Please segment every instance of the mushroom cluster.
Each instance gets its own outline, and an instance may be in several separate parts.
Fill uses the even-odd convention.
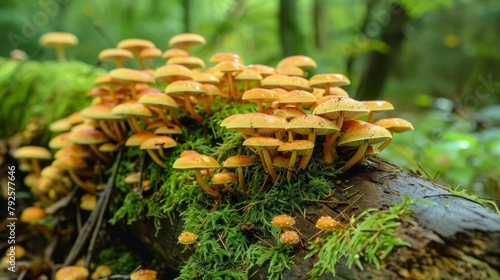
[[[375,120],[374,115],[394,108],[388,101],[359,101],[352,99],[341,87],[351,84],[345,75],[334,73],[323,73],[308,77],[307,71],[316,67],[316,62],[308,56],[297,55],[284,58],[275,67],[259,64],[246,65],[238,54],[227,52],[213,54],[206,65],[205,61],[191,53],[192,47],[205,44],[205,39],[198,34],[184,33],[172,37],[169,42],[170,48],[163,52],[151,41],[135,38],[122,40],[113,48],[102,50],[97,58],[115,68],[95,79],[95,87],[88,91],[90,105],[50,124],[49,129],[57,135],[50,140],[49,146],[53,152],[41,147],[27,146],[18,149],[12,154],[30,174],[24,181],[44,205],[50,205],[69,194],[72,185],[82,189],[79,203],[84,210],[92,210],[96,202],[96,193],[100,190],[96,182],[96,173],[108,169],[118,148],[140,149],[161,168],[167,169],[172,149],[177,146],[178,135],[188,133],[185,123],[201,122],[214,112],[215,104],[223,102],[236,106],[240,103],[255,103],[255,110],[228,116],[219,124],[223,128],[241,133],[244,146],[259,159],[267,174],[277,183],[284,179],[291,180],[298,171],[307,169],[315,152],[319,150],[324,164],[344,161],[343,172],[380,152],[390,143],[393,133],[413,130],[412,124],[402,119],[396,118]],[[211,156],[189,151],[181,154],[171,167],[175,169],[193,170],[200,189],[215,198],[225,193],[233,193],[239,188],[244,195],[249,193],[244,176],[244,168],[254,165],[254,157],[247,155],[233,155],[220,164]],[[65,61],[62,47],[75,45],[78,41],[76,37],[65,34],[48,34],[39,39],[43,45],[56,48],[60,60]],[[280,240],[293,246],[301,241],[297,233],[289,228],[294,222],[290,216],[279,216],[272,222],[284,230]],[[148,187],[147,180],[143,181],[140,172],[126,178],[127,183]],[[53,159],[52,164],[41,167],[39,161]],[[155,67],[155,61],[166,60],[163,65]],[[29,222],[37,225],[41,217]],[[185,241],[178,239],[184,245],[197,239]]]

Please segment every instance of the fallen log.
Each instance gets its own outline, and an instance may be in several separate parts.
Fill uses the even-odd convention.
[[[412,172],[405,172],[394,166],[384,162],[374,163],[358,166],[330,182],[333,195],[317,200],[304,201],[303,212],[295,212],[296,226],[302,237],[302,246],[293,249],[293,265],[282,272],[282,279],[308,279],[310,271],[317,261],[317,256],[305,259],[309,252],[307,241],[316,238],[319,230],[314,225],[318,218],[326,214],[348,223],[350,218],[369,208],[386,209],[408,197],[414,200],[424,200],[425,203],[414,203],[409,206],[412,214],[400,216],[400,224],[396,229],[394,238],[400,238],[411,246],[397,246],[380,264],[379,268],[362,260],[362,269],[356,266],[348,267],[344,258],[335,267],[336,275],[324,274],[320,279],[494,279],[500,277],[500,216],[472,199],[452,194],[445,187]],[[187,250],[175,240],[183,228],[181,219],[176,219],[173,224],[164,219],[157,234],[154,226],[151,220],[140,220],[128,229],[152,251],[153,255],[165,261],[173,272],[184,264],[193,251]],[[266,279],[268,275],[268,263],[248,272],[251,279]],[[274,240],[265,237],[259,238],[259,232],[253,232],[256,238],[247,238],[247,242],[257,242],[275,244]],[[165,279],[173,278],[177,275],[165,275]],[[251,231],[243,227],[249,225],[240,225],[241,229]]]

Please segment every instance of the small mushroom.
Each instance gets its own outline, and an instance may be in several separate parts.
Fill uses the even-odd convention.
[[[42,147],[34,146],[25,146],[16,149],[13,153],[13,157],[18,160],[25,159],[31,160],[31,165],[33,172],[36,176],[40,176],[41,168],[40,170],[39,160],[48,160],[52,159],[52,154],[46,149]]]
[[[209,194],[216,197],[220,196],[220,194],[209,186],[205,181],[201,173],[201,169],[219,168],[220,166],[214,158],[205,155],[195,154],[190,155],[181,157],[174,162],[173,168],[178,169],[193,169],[195,172],[196,178],[202,189]]]
[[[55,280],[84,280],[88,279],[89,275],[89,271],[85,267],[81,266],[68,266],[60,268],[56,273],[55,276]]]
[[[317,221],[315,225],[318,228],[325,231],[332,231],[340,229],[342,226],[342,224],[334,219],[330,216],[321,216]]]
[[[300,238],[297,232],[292,230],[285,230],[280,236],[280,241],[284,243],[292,246],[296,246],[300,242]]]
[[[131,273],[130,278],[130,280],[157,280],[157,273],[155,270],[145,269],[141,269]]]
[[[285,231],[296,223],[294,218],[290,216],[285,214],[281,214],[273,218],[272,222],[272,226],[277,227],[279,227]]]
[[[39,40],[42,46],[55,48],[59,62],[62,63],[66,62],[66,58],[65,55],[64,48],[74,46],[78,44],[78,38],[74,35],[70,33],[62,32],[50,32],[41,36]]]
[[[239,183],[242,189],[242,193],[247,193],[247,190],[246,185],[244,180],[243,167],[250,166],[254,164],[254,161],[252,157],[244,155],[236,155],[228,158],[224,161],[222,166],[225,168],[237,168],[238,171]]]

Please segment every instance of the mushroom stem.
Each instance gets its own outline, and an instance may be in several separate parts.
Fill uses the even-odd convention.
[[[200,170],[199,169],[195,169],[196,178],[202,189],[209,194],[215,197],[221,196],[219,194],[219,193],[214,190],[208,186],[208,185],[204,180]]]
[[[336,148],[337,138],[339,134],[339,131],[336,131],[336,132],[330,135],[324,145],[323,150],[324,159],[326,163],[332,163],[334,160],[336,156]],[[337,126],[341,128],[344,118],[345,114],[341,112],[336,122]]]
[[[354,155],[347,161],[343,167],[342,172],[344,172],[351,168],[353,166],[362,159],[366,151],[368,146],[368,142],[364,142],[358,149]]]
[[[191,103],[188,95],[186,93],[184,96],[184,101],[186,110],[190,113],[192,117],[196,119],[196,120],[201,122],[203,119],[203,117],[197,113],[196,112],[193,107]]]
[[[136,83],[135,82],[130,81],[128,87],[129,85],[129,87],[131,91],[131,95],[133,100],[137,100],[137,99]]]
[[[178,125],[181,125],[181,123],[174,109],[169,109],[169,113],[171,117],[173,122]]]
[[[106,135],[114,140],[118,142],[120,141],[115,134],[110,128],[107,123],[106,120],[99,120],[99,126]]]
[[[134,132],[139,132],[143,131],[143,130],[138,123],[136,118],[133,116],[129,116],[128,115],[127,120],[130,126]]]
[[[120,60],[119,59],[115,59],[114,61],[116,65],[116,68],[122,68],[123,66]]]
[[[204,96],[203,97],[203,103],[206,114],[209,115],[211,114],[211,103],[210,96],[206,95]]]
[[[236,102],[237,102],[236,95],[234,91],[233,78],[231,72],[227,72],[227,77],[228,95],[228,99],[232,97],[233,101]]]
[[[55,48],[59,64],[60,63],[66,63],[67,61],[65,55],[64,47],[60,46],[56,46]]]
[[[258,112],[262,112],[264,110],[263,106],[262,101],[258,100],[260,101],[257,101],[258,108]]]
[[[97,148],[95,144],[90,144],[90,147],[94,154],[97,156],[107,164],[111,163],[110,162],[110,159]]]
[[[73,170],[69,169],[68,172],[73,182],[78,186],[85,190],[89,193],[91,194],[95,194],[95,190],[86,184],[82,181],[81,180],[73,171]]]
[[[119,126],[118,121],[114,120],[115,121],[111,121],[112,127],[113,125],[113,130],[117,139],[118,139],[118,143],[119,142],[123,140],[123,136],[121,132],[121,130]]]
[[[375,112],[371,111],[368,116],[367,122],[369,123],[373,123],[374,117],[374,113]]]
[[[243,173],[243,169],[240,165],[238,168],[238,170],[239,182],[243,193],[247,193],[247,190],[246,185],[244,179]]]
[[[149,150],[149,148],[147,151],[148,153],[155,162],[156,163],[161,167],[163,168],[167,168],[166,164],[163,162],[153,150]]]
[[[379,153],[389,145],[392,140],[392,138],[389,138],[386,140],[378,147]]]
[[[297,151],[293,151],[291,155],[287,172],[287,179],[290,180],[292,176],[295,164],[297,157]]]
[[[324,96],[330,95],[330,86],[328,83],[325,88],[325,91]]]
[[[37,159],[32,158],[31,160],[31,164],[33,171],[34,174],[38,177],[40,177],[41,169],[39,163]]]
[[[269,151],[265,150],[262,150],[263,155],[266,163],[267,169],[269,172],[274,181],[276,181],[278,178],[278,176],[275,170],[274,169],[271,158],[270,159]]]
[[[309,152],[301,158],[299,165],[301,169],[306,169],[307,166],[309,162],[312,157],[313,151],[315,149],[311,149],[311,151],[307,151]],[[313,144],[315,143],[316,135],[315,133],[310,133],[308,136],[308,141],[312,142]]]

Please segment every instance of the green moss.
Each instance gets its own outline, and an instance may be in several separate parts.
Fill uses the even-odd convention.
[[[469,194],[466,189],[452,188],[449,189],[451,195],[453,195],[460,196],[478,203],[485,207],[495,211],[496,213],[500,214],[500,210],[497,203],[493,200],[492,199],[482,198],[478,196],[473,194]]]
[[[312,278],[316,278],[326,273],[336,274],[335,266],[342,258],[346,258],[346,263],[349,268],[356,264],[358,268],[363,269],[362,260],[374,265],[380,269],[380,261],[387,257],[392,250],[397,246],[410,246],[410,244],[399,238],[394,237],[395,230],[400,225],[399,220],[402,215],[410,214],[409,205],[416,202],[407,197],[402,202],[391,207],[387,210],[381,211],[378,209],[368,209],[364,211],[356,217],[352,217],[350,223],[340,230],[330,233],[321,241],[317,243],[311,241],[310,248],[311,252],[305,258],[317,255],[318,260],[309,273]]]

